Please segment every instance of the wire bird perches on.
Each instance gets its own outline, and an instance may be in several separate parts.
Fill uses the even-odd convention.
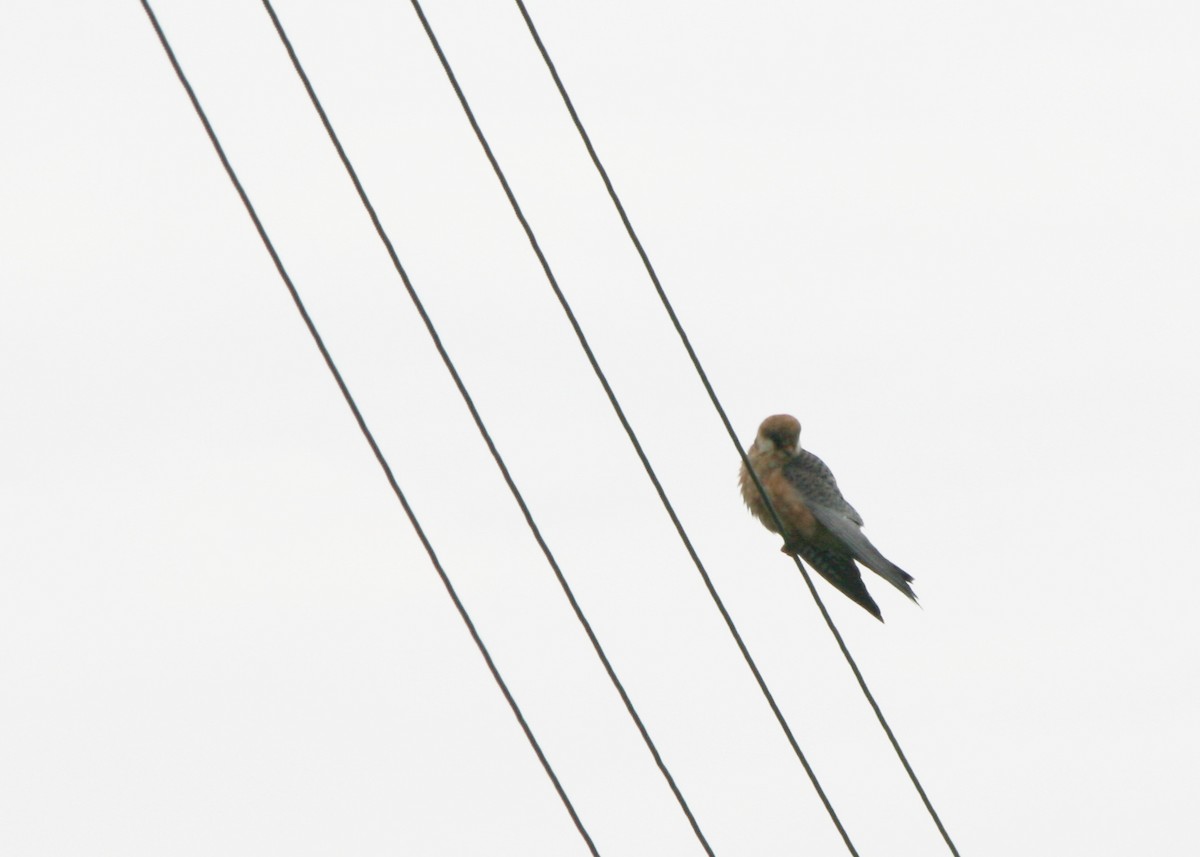
[[[145,12],[213,147],[322,357],[356,422],[476,646],[576,828],[591,854],[600,857],[596,847],[508,687],[427,537],[324,342],[244,188],[226,155],[148,0],[141,0]]]
[[[849,852],[857,857],[857,851],[810,764],[801,749],[709,576],[624,412],[544,254],[536,237],[461,88],[450,64],[418,0],[410,0],[442,65],[443,69],[484,152],[542,268],[545,275],[618,419],[627,435],[667,513],[764,696]]]
[[[497,448],[455,366],[441,340],[391,242],[308,77],[270,1],[261,0],[290,59],[365,209],[433,343],[458,390],[524,518],[529,529],[551,568],[576,617],[625,707],[703,849],[711,857],[715,856],[691,809],[661,755],[585,615]]]
[[[635,230],[608,174],[602,163],[536,27],[523,1],[514,0],[588,153],[641,260],[666,312],[684,347],[710,400],[780,532],[784,530],[783,524],[752,467],[739,439],[685,331]],[[848,648],[822,601],[812,580],[801,560],[792,556],[836,642],[933,821],[954,857],[959,857],[959,852],[906,757]]]

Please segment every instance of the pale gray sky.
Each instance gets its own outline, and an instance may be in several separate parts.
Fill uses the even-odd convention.
[[[884,553],[915,575],[920,609],[873,577],[884,626],[820,581],[821,592],[964,856],[1196,854],[1198,668],[1193,535],[1200,508],[1197,289],[1200,284],[1200,11],[1188,2],[754,4],[530,1],[532,13],[721,397],[746,443],[766,414],[794,412]],[[222,170],[138,3],[14,3],[0,32],[5,134],[0,135],[0,700],[0,851],[16,855],[586,854],[370,455]],[[635,459],[491,173],[408,3],[279,1],[277,9],[428,308],[568,578],[718,855],[845,854]],[[155,7],[229,154],[440,555],[603,855],[702,854],[559,592],[372,231],[259,4],[160,0]],[[790,562],[740,504],[733,452],[578,141],[513,3],[430,0],[426,10],[579,318],[727,605],[862,855],[946,853]]]

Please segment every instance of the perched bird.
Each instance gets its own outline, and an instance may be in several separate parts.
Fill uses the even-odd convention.
[[[917,597],[908,584],[913,578],[883,556],[861,532],[862,517],[843,497],[829,468],[817,456],[799,447],[800,422],[790,415],[774,415],[763,421],[754,442],[748,451],[748,458],[783,526],[784,554],[798,555],[838,589],[882,621],[881,611],[867,590],[855,560],[874,571],[914,601]],[[772,532],[780,531],[744,463],[738,480],[744,500],[752,513]]]

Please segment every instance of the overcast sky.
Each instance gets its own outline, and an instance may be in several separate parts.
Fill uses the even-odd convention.
[[[769,413],[794,413],[883,552],[915,576],[920,608],[868,573],[885,625],[818,580],[820,591],[963,856],[1197,854],[1200,671],[1197,666],[1200,243],[1200,10],[1188,2],[748,3],[528,0],[531,12],[743,443]],[[371,455],[225,175],[138,3],[9,3],[0,32],[0,397],[0,852],[17,855],[570,855],[587,853]],[[409,3],[278,1],[277,9],[397,249],[558,561],[718,856],[846,853],[637,462],[477,144]],[[230,157],[444,564],[602,855],[694,855],[703,853],[569,609],[373,231],[262,8],[252,0],[160,1],[154,6]],[[513,2],[428,0],[426,11],[581,323],[713,579],[862,855],[948,854],[849,672],[794,565],[740,503],[736,456],[595,174]]]

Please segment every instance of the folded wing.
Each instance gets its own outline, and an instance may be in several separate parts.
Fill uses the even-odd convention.
[[[816,456],[805,450],[800,450],[796,457],[785,466],[784,475],[801,496],[814,517],[849,554],[915,601],[916,595],[908,584],[913,578],[881,554],[861,531],[862,517],[843,497],[829,468]]]

